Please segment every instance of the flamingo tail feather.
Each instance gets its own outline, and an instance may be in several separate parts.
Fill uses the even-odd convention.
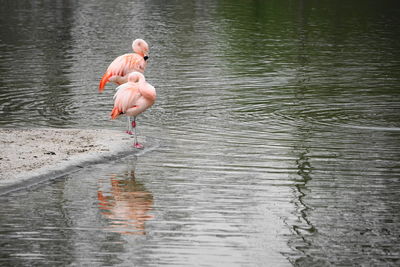
[[[104,88],[106,84],[109,80],[109,79],[112,75],[111,72],[106,72],[103,76],[100,82],[99,87],[99,91],[100,93],[103,92]]]
[[[116,119],[122,112],[117,108],[119,107],[114,107],[112,111],[111,112],[110,117],[111,115],[111,119]]]

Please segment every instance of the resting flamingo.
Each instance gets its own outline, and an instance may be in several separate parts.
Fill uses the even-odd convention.
[[[143,145],[139,144],[137,140],[136,127],[136,116],[142,113],[146,110],[153,105],[156,99],[156,91],[154,87],[148,83],[147,83],[143,74],[138,72],[133,72],[128,75],[128,82],[123,84],[116,88],[117,91],[114,96],[114,107],[110,115],[112,119],[116,119],[119,115],[124,114],[128,117],[128,133],[132,135],[132,129],[133,127],[134,141],[134,148],[143,148]],[[133,116],[133,121],[129,120]]]
[[[143,73],[146,67],[149,56],[149,47],[147,43],[142,39],[137,39],[133,41],[132,46],[134,53],[130,53],[122,55],[116,58],[108,67],[106,72],[103,76],[99,84],[99,92],[103,92],[105,85],[109,82],[113,82],[119,85],[127,82],[129,73],[135,71]]]

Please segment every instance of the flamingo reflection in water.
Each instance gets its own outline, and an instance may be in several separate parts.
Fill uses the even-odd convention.
[[[113,175],[110,180],[111,184],[111,188],[108,191],[99,189],[98,194],[99,207],[102,214],[109,219],[112,232],[117,232],[123,234],[127,234],[146,235],[145,222],[155,217],[147,213],[152,210],[153,202],[153,195],[145,189],[143,185],[135,180],[134,172],[132,171],[127,173],[128,178]]]

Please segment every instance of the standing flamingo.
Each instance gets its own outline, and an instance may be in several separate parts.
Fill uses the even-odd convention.
[[[99,84],[99,92],[102,92],[107,82],[113,82],[119,85],[127,82],[127,78],[129,73],[136,71],[143,73],[146,67],[149,51],[149,46],[144,40],[140,39],[133,40],[132,46],[134,53],[130,53],[122,55],[116,58],[108,67],[106,72],[103,76]]]
[[[132,134],[131,130],[133,127],[134,133],[134,148],[143,148],[143,145],[139,144],[137,140],[136,127],[136,116],[140,114],[146,110],[153,105],[156,99],[156,91],[154,87],[148,83],[147,83],[143,74],[138,72],[133,72],[128,75],[128,82],[123,84],[116,88],[117,91],[114,96],[114,107],[110,115],[112,119],[116,119],[119,115],[124,114],[128,117],[128,133]],[[133,117],[133,122],[130,121],[130,117]]]

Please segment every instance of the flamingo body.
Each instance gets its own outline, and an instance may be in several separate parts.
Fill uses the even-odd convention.
[[[140,73],[134,72],[129,75],[128,82],[121,85],[116,89],[117,91],[114,96],[114,106],[113,110],[111,114],[112,119],[116,119],[119,115],[124,114],[128,116],[136,116],[140,114],[153,105],[156,99],[156,92],[154,87],[145,81],[144,76]],[[140,78],[135,82],[136,77]]]
[[[137,39],[133,42],[132,47],[135,53],[130,53],[122,55],[113,60],[114,61],[110,64],[102,78],[99,85],[99,92],[103,92],[105,85],[109,82],[113,82],[119,85],[127,82],[129,74],[134,71],[143,73],[146,67],[147,63],[149,49],[148,45],[143,39]]]
[[[124,114],[129,117],[135,117],[131,125],[129,125],[130,120],[129,118],[128,127],[133,126],[131,127],[135,128],[136,126],[135,118],[146,110],[153,105],[156,99],[156,91],[154,87],[145,81],[144,75],[138,72],[133,72],[128,75],[128,82],[121,85],[116,89],[117,91],[114,96],[114,106],[111,112],[111,119],[115,119],[122,114]],[[135,147],[141,148],[141,145],[137,143],[136,133],[135,135]],[[128,133],[130,133],[130,129],[128,128]]]

